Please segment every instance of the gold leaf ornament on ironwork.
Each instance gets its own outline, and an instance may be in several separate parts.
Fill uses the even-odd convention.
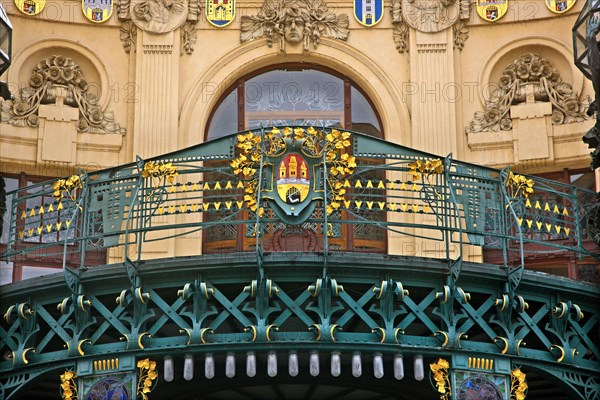
[[[173,163],[155,162],[149,161],[144,164],[144,167],[141,173],[142,177],[146,178],[150,177],[159,179],[164,177],[168,183],[173,184],[177,175],[178,175],[177,168],[171,164]]]
[[[526,382],[526,374],[519,369],[516,369],[511,372],[511,381],[510,400],[524,400],[526,396],[526,393],[528,386]]]
[[[440,358],[434,363],[429,365],[433,376],[433,380],[435,384],[437,390],[440,395],[440,400],[449,400],[451,395],[451,389],[448,370],[450,366],[447,360]]]
[[[76,202],[76,190],[82,188],[82,182],[80,176],[76,175],[73,175],[66,179],[59,179],[53,183],[53,197],[59,202],[65,197],[69,199],[74,202]]]
[[[443,163],[441,159],[437,158],[438,159],[417,160],[413,162],[408,165],[409,169],[408,174],[412,176],[414,181],[423,179],[428,185],[433,186],[431,179],[432,176],[437,174],[438,175],[444,173],[444,167]],[[434,187],[433,189],[438,198],[442,197],[440,193]]]
[[[156,361],[151,361],[147,358],[142,360],[138,361],[137,366],[139,370],[139,376],[137,388],[137,393],[141,396],[143,400],[148,400],[147,393],[151,393],[154,380],[158,377],[158,373],[156,371]]]
[[[326,211],[328,215],[340,208],[342,203],[345,199],[346,190],[343,184],[343,179],[347,176],[352,174],[357,166],[355,157],[342,151],[351,146],[351,134],[348,132],[344,132],[333,129],[331,132],[325,135],[325,143],[322,152],[325,152],[325,159],[329,167],[329,173],[327,177],[327,182],[330,189],[332,198],[327,206]]]
[[[77,400],[78,398],[77,384],[74,379],[78,377],[74,371],[65,371],[65,373],[60,375],[61,383],[60,387],[61,391],[61,395],[63,400]]]
[[[526,177],[524,175],[514,174],[509,170],[509,175],[506,184],[510,191],[512,198],[516,198],[520,194],[527,198],[534,193],[534,186],[535,182],[533,180]]]
[[[425,161],[419,160],[413,162],[408,165],[409,169],[409,174],[413,176],[414,180],[420,180],[423,175],[428,182],[431,176],[435,174],[439,174],[443,173],[444,169],[442,160],[438,158],[439,159],[429,159]]]
[[[144,178],[153,178],[153,185],[154,189],[150,191],[148,195],[146,196],[146,200],[150,199],[156,191],[156,189],[160,183],[161,178],[164,178],[168,183],[172,185],[178,175],[177,167],[173,166],[172,163],[158,162],[149,161],[145,163],[142,171],[141,172],[141,176]]]

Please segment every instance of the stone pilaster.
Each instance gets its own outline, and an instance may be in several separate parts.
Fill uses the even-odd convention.
[[[144,31],[140,31],[137,43],[136,62],[136,79],[139,86],[139,98],[136,99],[134,132],[133,139],[133,154],[146,158],[176,150],[177,146],[176,131],[178,124],[178,109],[179,53],[179,31],[175,30],[164,34],[155,34]]]
[[[411,71],[411,78],[412,138],[412,143],[415,148],[443,156],[451,152],[456,153],[457,132],[456,123],[456,95],[457,85],[454,79],[454,66],[452,29],[446,29],[440,32],[426,33],[411,29],[410,37]]]

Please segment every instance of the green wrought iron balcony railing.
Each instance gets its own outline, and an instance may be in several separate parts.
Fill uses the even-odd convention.
[[[281,227],[299,226],[310,233],[309,244],[296,249],[328,253],[339,250],[385,251],[386,232],[418,237],[438,242],[448,258],[456,259],[451,271],[456,280],[464,245],[496,247],[502,251],[505,267],[517,260],[515,271],[522,271],[524,256],[529,252],[569,252],[598,259],[598,252],[586,243],[588,232],[586,210],[594,201],[596,193],[574,186],[512,173],[508,168],[497,170],[421,152],[353,132],[302,127],[278,127],[243,132],[168,154],[97,172],[80,171],[79,175],[35,185],[9,193],[12,199],[8,247],[4,256],[9,259],[40,251],[70,260],[85,264],[86,252],[123,246],[125,257],[138,261],[149,243],[205,230],[205,248],[248,250],[256,251],[258,263],[265,252],[281,249],[273,238]],[[343,247],[349,231],[355,236],[351,248]],[[243,243],[235,247],[222,247],[227,241]],[[515,272],[512,287],[518,285],[520,272]]]
[[[211,358],[215,354],[240,357],[250,351],[305,352],[360,351],[378,361],[404,354],[421,360],[446,352],[455,371],[501,374],[507,396],[511,374],[522,366],[551,376],[579,399],[599,399],[600,391],[596,375],[599,366],[597,287],[524,270],[525,255],[536,252],[578,255],[583,258],[600,259],[590,240],[586,214],[597,193],[570,185],[456,161],[450,156],[438,157],[354,132],[295,126],[246,131],[172,153],[97,172],[85,172],[11,192],[9,238],[4,258],[13,259],[39,254],[61,258],[67,287],[55,276],[46,277],[31,285],[24,281],[1,287],[0,349],[10,356],[0,363],[0,389],[16,397],[30,382],[60,368],[77,372],[82,384],[103,371],[107,356],[113,372],[132,374],[136,358],[163,357],[166,364],[179,356]],[[205,250],[227,253],[144,261],[144,253],[158,241],[194,234],[204,231]],[[436,259],[361,253],[384,252],[388,232],[437,243],[443,257]],[[502,255],[501,265],[463,263],[463,253],[470,246],[495,247]],[[93,251],[118,248],[123,262],[88,268]],[[308,232],[298,248],[282,246],[281,232]]]

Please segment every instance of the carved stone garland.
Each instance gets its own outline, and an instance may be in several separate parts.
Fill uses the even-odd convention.
[[[421,32],[437,32],[452,27],[454,35],[454,47],[459,50],[462,50],[468,37],[469,30],[465,22],[469,17],[469,2],[465,0],[392,0],[392,5],[391,10],[394,42],[399,53],[409,52],[409,26]]]
[[[197,41],[197,32],[195,26],[199,19],[200,7],[200,0],[178,0],[167,2],[160,0],[117,0],[118,17],[122,22],[120,30],[120,39],[126,53],[130,53],[132,46],[134,50],[137,37],[137,28],[160,34],[171,31],[180,27],[180,53],[193,54],[194,46]]]
[[[528,53],[522,55],[505,68],[499,82],[499,89],[491,95],[490,100],[486,101],[484,112],[475,112],[473,120],[467,128],[467,132],[475,132],[508,130],[512,129],[512,121],[509,114],[510,106],[526,102],[526,91],[528,87],[533,89],[534,101],[539,102],[551,102],[553,111],[551,118],[553,124],[558,125],[582,121],[588,118],[585,113],[588,105],[579,100],[578,94],[574,92],[571,85],[562,81],[559,73],[549,60],[537,54]]]
[[[77,126],[78,132],[97,133],[110,133],[125,134],[125,129],[121,128],[119,124],[115,123],[113,113],[104,111],[99,107],[97,97],[88,91],[88,84],[79,66],[70,58],[60,55],[53,55],[38,63],[33,70],[29,83],[29,87],[22,89],[20,98],[13,101],[4,101],[0,110],[0,122],[19,126],[37,127],[39,123],[38,112],[40,104],[51,104],[62,98],[65,105],[79,108],[80,116]]]
[[[349,19],[347,14],[337,15],[330,11],[325,1],[319,0],[279,0],[271,1],[265,0],[262,7],[255,16],[241,16],[241,35],[240,39],[242,43],[254,40],[266,36],[268,45],[272,47],[274,39],[278,41],[280,50],[284,52],[286,43],[303,43],[304,50],[309,50],[311,44],[316,49],[321,37],[325,37],[346,40],[349,34]]]

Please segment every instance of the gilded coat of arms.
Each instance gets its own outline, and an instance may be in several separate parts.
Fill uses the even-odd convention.
[[[496,21],[505,15],[508,9],[508,0],[477,0],[476,6],[477,12],[481,18],[487,21],[492,22]]]
[[[209,23],[217,27],[223,27],[228,25],[234,20],[236,8],[236,0],[206,0],[205,7],[205,15]]]
[[[265,207],[270,208],[285,224],[296,225],[306,221],[316,208],[318,201],[326,202],[326,210],[327,215],[340,208],[345,198],[345,177],[352,174],[356,165],[355,158],[348,153],[352,142],[350,133],[332,129],[328,132],[310,127],[306,128],[300,127],[292,128],[288,127],[283,129],[274,128],[261,134],[250,132],[238,136],[239,156],[231,162],[233,173],[244,177],[244,186],[245,192],[244,201],[250,210],[261,215],[265,212]]]
[[[107,21],[111,17],[113,10],[113,0],[82,0],[82,10],[85,17],[90,21],[96,23],[101,23]]]
[[[46,0],[15,0],[15,4],[19,10],[23,13],[27,15],[37,15],[42,11],[46,4]]]
[[[576,1],[577,0],[545,0],[545,4],[550,11],[554,13],[561,14],[566,12],[570,9],[572,8]]]

